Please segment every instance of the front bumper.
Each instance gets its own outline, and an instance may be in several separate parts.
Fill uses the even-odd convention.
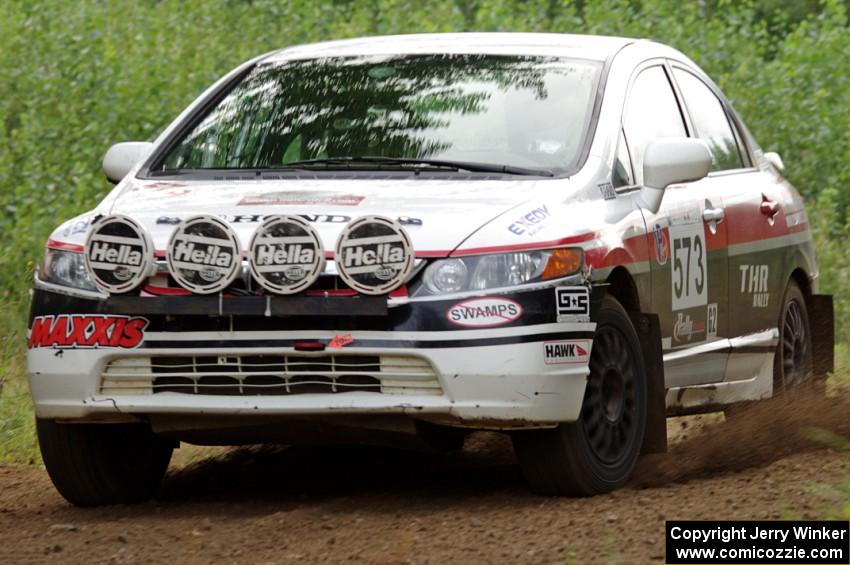
[[[520,318],[496,327],[463,330],[447,322],[446,311],[459,301],[407,302],[391,306],[383,316],[270,317],[233,313],[218,315],[139,314],[128,310],[118,314],[108,300],[76,298],[42,290],[34,291],[28,360],[29,381],[37,415],[45,419],[92,420],[151,415],[314,416],[337,414],[398,414],[451,425],[497,428],[537,426],[576,420],[582,407],[594,323],[587,320],[557,321],[553,287],[509,295],[524,307]],[[137,315],[146,319],[140,339],[123,342],[131,347],[112,346],[124,340],[108,325],[109,318],[122,318],[121,328]],[[553,344],[580,343],[584,354],[575,358],[547,359],[544,350]],[[100,329],[104,332],[100,341],[88,334]],[[65,341],[57,345],[55,336],[64,336]],[[56,330],[57,320],[68,326]]]

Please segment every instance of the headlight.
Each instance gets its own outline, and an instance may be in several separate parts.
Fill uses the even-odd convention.
[[[414,296],[449,294],[458,292],[511,287],[569,276],[578,272],[581,268],[583,261],[582,248],[560,248],[558,249],[529,251],[446,259],[433,262],[426,268],[420,284],[413,292]]]
[[[45,259],[40,272],[39,278],[44,281],[55,284],[84,290],[97,291],[98,289],[87,273],[84,256],[82,253],[48,249],[45,255]]]

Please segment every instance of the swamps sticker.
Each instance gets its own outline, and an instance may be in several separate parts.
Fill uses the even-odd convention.
[[[146,318],[138,317],[106,315],[64,315],[34,317],[28,343],[28,349],[47,348],[66,349],[121,348],[128,349],[137,347],[144,340],[144,332],[150,322]]]
[[[523,309],[520,304],[512,300],[504,298],[474,298],[456,304],[447,311],[446,316],[449,322],[459,326],[473,328],[483,328],[499,326],[515,321],[522,315]]]

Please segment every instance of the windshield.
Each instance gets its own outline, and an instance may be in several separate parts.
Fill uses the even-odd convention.
[[[276,169],[299,163],[299,168],[330,167],[341,161],[365,157],[363,166],[370,169],[403,166],[395,158],[409,165],[411,160],[441,161],[530,168],[560,173],[576,165],[588,126],[601,64],[589,61],[546,57],[463,55],[429,55],[370,58],[327,58],[264,64],[253,69],[160,160],[157,170],[166,172],[184,169]]]

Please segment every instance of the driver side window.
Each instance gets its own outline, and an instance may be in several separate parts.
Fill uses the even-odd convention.
[[[681,112],[665,70],[660,64],[641,71],[633,83],[623,116],[623,127],[637,183],[643,183],[643,157],[646,147],[651,141],[661,138],[685,138],[687,134]]]

